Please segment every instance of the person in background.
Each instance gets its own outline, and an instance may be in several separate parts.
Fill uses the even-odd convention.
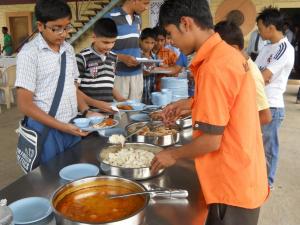
[[[290,43],[292,43],[294,35],[294,33],[290,30],[290,26],[289,23],[285,22],[283,26],[283,30],[284,34],[287,38]]]
[[[80,53],[76,55],[77,63],[80,75],[78,80],[79,86],[79,90],[82,91],[86,102],[93,108],[99,109],[104,112],[113,112],[110,104],[114,99],[119,102],[126,101],[125,99],[114,86],[115,75],[117,60],[117,55],[111,51],[111,50],[115,44],[117,36],[117,28],[115,23],[112,19],[106,18],[100,18],[95,24],[93,30],[93,42],[90,47],[83,49]]]
[[[156,55],[153,53],[153,49],[156,41],[156,35],[155,31],[151,28],[144,28],[142,32],[140,37],[140,41],[141,55],[144,58],[153,59],[157,59]],[[151,94],[155,89],[155,75],[151,73],[152,69],[158,66],[154,63],[143,64],[143,66],[144,84],[142,102],[146,104],[151,104]]]
[[[167,74],[157,74],[156,77],[156,91],[160,91],[161,87],[160,86],[161,78],[167,76],[177,76],[180,71],[181,71],[181,67],[177,65],[176,64],[178,58],[175,52],[165,47],[166,41],[166,31],[159,27],[154,27],[156,28],[153,28],[155,32],[157,37],[156,39],[156,43],[154,47],[153,51],[157,56],[157,58],[163,60],[162,64],[160,66],[153,69],[153,72],[158,71],[164,70],[165,71],[169,71],[169,73]]]
[[[283,24],[284,26],[284,18],[278,9],[270,6],[264,9],[259,14],[256,20],[261,37],[265,40],[269,40],[271,44],[265,46],[259,54],[255,62],[261,71],[266,85],[265,90],[272,115],[272,120],[269,124],[262,126],[265,153],[267,161],[268,175],[268,180],[270,188],[273,188],[278,159],[279,149],[279,144],[278,135],[280,126],[285,116],[284,101],[283,95],[286,89],[288,78],[294,65],[294,49],[288,40],[284,35]]]
[[[82,136],[88,135],[88,132],[83,132],[77,127],[69,122],[77,115],[79,105],[79,111],[84,112],[86,105],[81,96],[76,94],[77,89],[75,84],[75,80],[79,74],[73,47],[65,41],[68,32],[72,29],[71,22],[72,15],[70,7],[62,0],[38,0],[35,6],[35,14],[37,21],[38,35],[21,49],[17,57],[16,81],[18,106],[20,111],[28,117],[27,126],[40,134],[46,125],[50,128],[42,149],[40,164],[45,163],[60,153],[68,149],[80,141]],[[60,74],[61,55],[66,52],[66,74],[63,92],[55,118],[48,114],[56,91],[58,79]]]
[[[176,47],[175,47],[173,42],[169,34],[166,34],[166,37],[165,48],[167,48],[171,50],[176,53],[177,57],[181,56],[180,55],[180,50]]]
[[[251,58],[254,62],[256,58],[260,51],[268,42],[262,39],[258,31],[259,30],[256,30],[252,32],[250,37],[246,53],[251,57]]]
[[[298,24],[296,24],[294,28],[294,35],[292,43],[293,47],[294,45],[295,53],[295,59],[294,68],[294,72],[299,73],[300,73],[300,53],[299,49],[300,45],[300,29]],[[300,104],[300,86],[297,94],[296,103],[296,104]]]
[[[165,122],[173,121],[185,110],[192,109],[193,131],[193,140],[180,147],[172,147],[156,154],[151,166],[153,172],[173,165],[180,159],[194,159],[197,173],[206,204],[209,210],[205,225],[256,225],[258,221],[260,208],[268,196],[268,189],[266,165],[256,104],[255,82],[249,73],[246,61],[240,52],[224,42],[214,30],[212,15],[207,0],[166,0],[161,7],[159,15],[159,23],[170,35],[175,44],[184,54],[189,55],[196,52],[190,67],[193,73],[195,81],[195,94],[193,98],[179,101],[171,104],[164,108]]]
[[[12,38],[10,34],[8,34],[8,28],[6,27],[2,27],[2,32],[4,36],[3,41],[3,46],[2,51],[0,47],[0,49],[2,53],[6,56],[11,56],[13,52],[12,42]]]
[[[139,43],[139,39],[141,31],[141,19],[140,14],[146,10],[149,6],[150,0],[122,0],[121,3],[122,3],[121,7],[117,7],[107,14],[105,16],[113,19],[117,26],[118,32],[116,43],[112,51],[118,55],[118,61],[116,71],[115,85],[116,89],[120,92],[123,97],[127,99],[142,99],[143,83],[143,74],[141,66],[138,62],[136,58],[141,57],[140,52]]]
[[[257,66],[247,54],[243,51],[244,47],[244,39],[243,34],[240,28],[236,24],[225,21],[221,21],[215,25],[215,32],[217,32],[225,42],[241,52],[246,59],[249,67],[249,72],[254,79],[256,86],[256,92],[257,108],[259,113],[260,123],[261,125],[265,125],[271,122],[272,118],[271,111],[270,112],[268,101],[265,92],[264,88],[265,86],[263,77],[260,71]]]

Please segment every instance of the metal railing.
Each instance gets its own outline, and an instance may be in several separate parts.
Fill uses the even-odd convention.
[[[102,17],[107,13],[121,1],[119,0],[111,0],[110,3],[107,4],[105,8],[101,9],[101,11],[99,12],[92,18],[80,29],[74,34],[71,37],[68,42],[71,44],[75,42],[76,40],[93,26],[96,21]]]
[[[27,37],[27,38],[22,41],[18,46],[15,51],[15,52],[19,52],[24,45],[35,37],[38,33],[38,29],[36,28],[33,32],[33,33],[28,36]]]

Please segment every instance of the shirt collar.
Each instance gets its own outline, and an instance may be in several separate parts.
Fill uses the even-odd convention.
[[[43,37],[41,33],[39,33],[37,37],[38,39],[38,44],[39,50],[47,49],[51,51],[53,51],[47,43]],[[69,51],[70,53],[70,50],[66,42],[64,41],[60,47],[60,54],[61,54],[65,51]]]
[[[91,44],[90,49],[93,53],[100,57],[107,57],[109,54],[109,52],[105,54],[97,52],[94,47],[94,44]]]
[[[118,7],[117,11],[118,10],[119,13],[120,11],[120,14],[125,16],[128,15],[130,15],[121,8],[123,7]],[[133,18],[139,17],[139,14],[138,14],[134,12],[133,14]]]
[[[210,53],[215,46],[222,42],[222,40],[218,33],[215,33],[207,39],[197,52],[191,63],[191,66],[190,66],[192,70],[197,67],[201,63],[210,55]]]

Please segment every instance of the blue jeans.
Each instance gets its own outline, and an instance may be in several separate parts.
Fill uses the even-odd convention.
[[[50,128],[46,139],[45,140],[42,151],[41,157],[40,164],[44,164],[45,163],[59,154],[70,148],[81,140],[81,138],[73,135],[62,132],[56,129]],[[44,127],[44,125],[28,117],[27,126],[40,134],[41,134]]]
[[[272,115],[272,120],[269,124],[262,126],[263,138],[264,147],[267,164],[268,174],[268,181],[269,185],[273,185],[277,166],[279,151],[278,131],[283,120],[285,115],[285,109],[283,108],[270,108]]]

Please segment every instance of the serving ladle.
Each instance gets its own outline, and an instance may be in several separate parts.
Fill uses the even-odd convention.
[[[133,196],[142,195],[151,194],[151,197],[155,197],[170,198],[174,198],[178,199],[187,198],[188,196],[188,191],[186,190],[181,189],[177,189],[157,190],[153,189],[155,190],[150,190],[146,191],[129,193],[117,195],[109,195],[108,198],[110,199],[125,198]]]

